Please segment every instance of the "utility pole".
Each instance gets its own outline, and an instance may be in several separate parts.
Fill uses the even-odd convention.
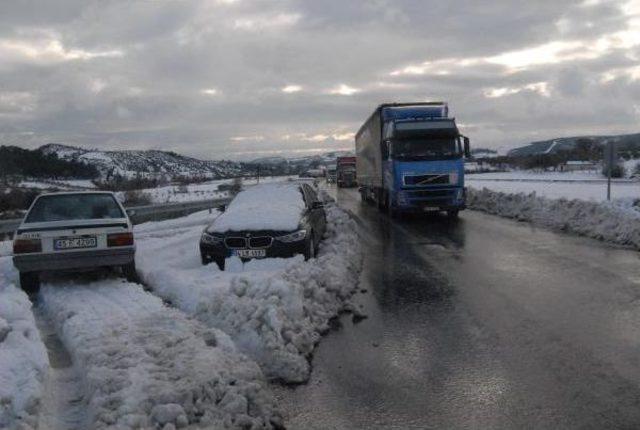
[[[607,164],[608,164],[607,169],[607,178],[608,176],[607,185],[607,201],[611,201],[611,182],[612,172],[614,161],[614,143],[612,140],[608,140],[606,148]]]

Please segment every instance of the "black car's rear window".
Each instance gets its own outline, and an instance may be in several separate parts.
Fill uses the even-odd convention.
[[[53,195],[40,197],[29,212],[25,222],[29,223],[74,220],[95,219],[123,218],[125,217],[122,211],[112,195],[106,194],[70,194],[68,195]]]

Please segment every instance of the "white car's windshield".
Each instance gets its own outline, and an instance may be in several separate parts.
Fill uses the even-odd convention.
[[[25,222],[30,223],[72,220],[95,219],[123,218],[124,214],[112,195],[106,194],[70,194],[68,195],[58,195],[44,196],[38,199],[28,214]]]

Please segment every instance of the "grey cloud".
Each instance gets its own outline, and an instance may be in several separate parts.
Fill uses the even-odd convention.
[[[0,142],[32,147],[52,140],[102,148],[163,148],[207,158],[237,157],[251,158],[251,154],[289,153],[346,147],[352,143],[331,137],[353,132],[377,104],[387,101],[446,99],[477,145],[503,148],[538,138],[595,132],[624,132],[637,130],[638,115],[633,106],[639,98],[639,82],[623,74],[605,82],[601,76],[608,71],[636,66],[640,45],[586,58],[532,65],[509,74],[502,65],[477,62],[467,66],[448,64],[448,75],[437,75],[433,70],[421,75],[390,76],[391,72],[408,66],[445,59],[477,59],[538,46],[555,41],[590,41],[626,28],[628,21],[615,1],[584,7],[581,1],[508,1],[478,2],[469,0],[439,1],[401,0],[346,1],[280,0],[240,0],[231,4],[215,1],[63,1],[53,3],[5,2],[0,6],[0,41],[25,42],[54,38],[66,51],[91,53],[118,50],[120,56],[48,59],[0,59]],[[33,109],[16,109],[3,103],[2,93],[26,92]],[[361,90],[350,96],[327,94],[342,83]],[[525,87],[542,81],[548,86],[549,96]],[[301,91],[285,95],[280,89],[287,85],[300,85]],[[487,98],[487,90],[507,88],[501,97]],[[239,136],[262,136],[258,139],[231,140]],[[322,142],[309,136],[328,136]]]

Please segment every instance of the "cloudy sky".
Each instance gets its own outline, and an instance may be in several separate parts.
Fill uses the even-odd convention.
[[[122,0],[4,0],[0,2],[0,143],[32,148],[51,141],[108,149],[165,149],[205,158],[249,159],[263,156],[302,154],[353,147],[353,133],[379,102],[445,100],[475,147],[507,148],[538,139],[569,135],[640,132],[640,1],[499,0],[493,1],[457,0]]]

